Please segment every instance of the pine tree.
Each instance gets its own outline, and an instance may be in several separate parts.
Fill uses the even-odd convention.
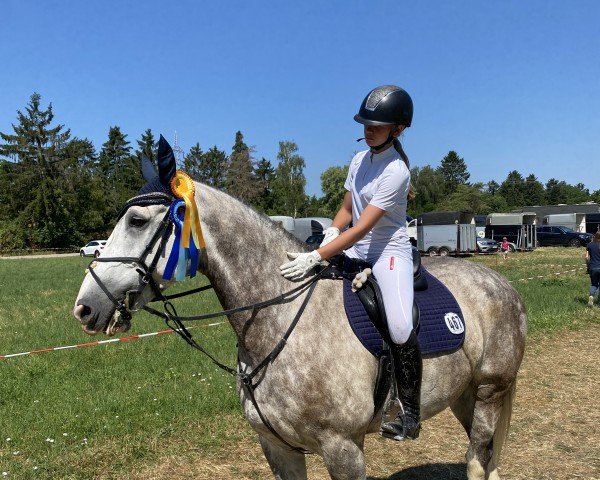
[[[255,206],[260,210],[266,213],[272,213],[274,200],[273,195],[272,184],[275,174],[275,170],[272,165],[271,162],[263,157],[256,165],[254,169],[254,174],[257,179],[258,184],[260,188],[260,191],[255,201]]]
[[[501,183],[498,193],[505,198],[509,207],[514,208],[521,207],[524,205],[525,195],[525,182],[521,174],[518,171],[514,170],[509,172],[506,179]]]
[[[202,166],[204,152],[202,150],[198,142],[191,147],[188,153],[184,158],[184,166],[185,172],[189,175],[195,180],[201,182],[206,183],[203,170],[203,164]]]
[[[445,193],[448,194],[452,193],[460,185],[467,184],[470,175],[467,170],[466,164],[463,158],[459,157],[455,151],[449,151],[449,153],[444,157],[438,170],[441,174],[444,180],[445,189]]]
[[[45,110],[40,109],[41,96],[34,92],[24,112],[17,111],[18,123],[13,126],[14,134],[0,133],[0,136],[5,143],[0,145],[0,156],[7,157],[3,164],[0,187],[10,192],[10,198],[5,207],[3,214],[11,219],[10,230],[28,246],[68,246],[74,233],[64,192],[68,188],[64,173],[65,169],[63,151],[70,137],[70,129],[63,130],[63,125],[51,126],[54,116],[51,103]]]
[[[145,184],[141,171],[140,163],[135,156],[131,155],[130,142],[126,140],[127,135],[122,133],[118,126],[109,127],[108,139],[102,146],[99,159],[99,168],[104,178],[108,200],[106,215],[106,220],[113,219],[116,211]]]
[[[279,144],[279,152],[277,157],[279,162],[276,168],[275,177],[273,181],[273,192],[275,200],[275,208],[279,215],[285,215],[296,217],[302,212],[306,202],[306,197],[305,190],[306,180],[303,171],[305,164],[304,159],[298,153],[298,147],[293,141],[281,141]]]
[[[258,196],[261,188],[254,173],[252,153],[251,149],[243,142],[243,135],[238,130],[228,165],[226,180],[226,189],[229,194],[247,203],[252,204]]]
[[[191,175],[194,179],[218,189],[223,189],[225,186],[225,177],[227,169],[227,156],[225,152],[220,150],[215,146],[210,149],[206,152],[203,152],[198,142],[190,150],[184,161],[186,172]]]
[[[537,180],[534,174],[530,174],[530,175],[526,177],[525,182],[523,188],[523,206],[544,205],[546,200],[545,190],[543,184]]]
[[[151,129],[147,129],[142,135],[140,139],[136,141],[138,145],[138,149],[134,152],[138,160],[138,164],[140,162],[143,155],[150,160],[155,166],[157,165],[156,160],[157,150],[156,141],[152,132]]]

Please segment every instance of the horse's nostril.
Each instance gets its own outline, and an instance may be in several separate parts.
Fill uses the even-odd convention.
[[[85,323],[86,319],[90,316],[92,312],[91,308],[86,305],[81,304],[76,306],[73,312],[74,315],[76,319],[80,321],[81,323]]]

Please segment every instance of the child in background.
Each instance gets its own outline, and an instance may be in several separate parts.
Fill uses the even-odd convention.
[[[501,249],[503,257],[503,259],[506,259],[508,254],[509,248],[509,243],[507,239],[507,237],[503,237],[501,244]]]

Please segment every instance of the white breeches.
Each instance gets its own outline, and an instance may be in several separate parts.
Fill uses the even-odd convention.
[[[381,290],[386,313],[388,328],[392,341],[397,344],[402,344],[407,341],[413,328],[412,322],[413,290],[413,272],[412,259],[398,256],[380,257],[373,266],[372,270]]]

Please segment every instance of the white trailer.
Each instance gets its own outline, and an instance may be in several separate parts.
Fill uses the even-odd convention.
[[[331,226],[333,220],[323,217],[294,218],[289,216],[270,216],[269,218],[275,222],[280,224],[283,228],[295,236],[295,237],[304,242],[312,235],[323,233],[323,230]]]
[[[586,232],[586,214],[580,213],[565,213],[561,214],[552,214],[544,216],[543,221],[543,225],[560,226],[564,226],[569,228],[576,232]]]
[[[431,212],[418,217],[417,222],[417,247],[419,251],[432,255],[438,255],[445,256],[451,254],[457,255],[474,253],[476,250],[476,227],[473,214],[465,212]]]

